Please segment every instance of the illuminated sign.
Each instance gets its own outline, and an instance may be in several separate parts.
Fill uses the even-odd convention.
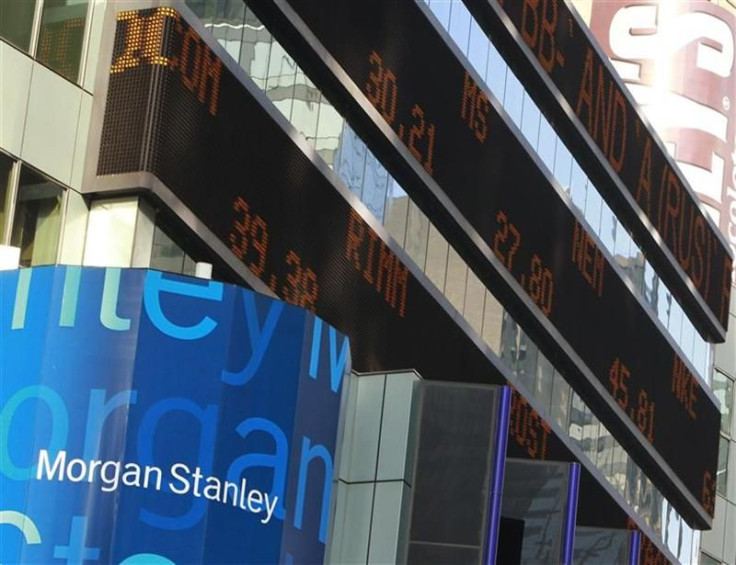
[[[651,260],[703,335],[722,342],[728,323],[732,262],[726,242],[709,223],[699,204],[660,142],[651,134],[638,109],[624,93],[624,87],[611,70],[567,0],[464,0],[479,22],[509,55],[507,59],[511,66],[534,86],[529,91],[541,108],[553,115],[556,130],[568,144],[589,157],[578,160],[619,216],[625,219]],[[646,226],[642,218],[657,231],[658,238]],[[669,259],[661,252],[663,244],[669,251]],[[592,150],[596,146],[603,160],[599,159]]]
[[[673,156],[700,199],[709,209],[729,243],[732,253],[736,255],[736,65],[736,15],[714,3],[639,1],[597,2],[592,5],[590,26],[607,55],[665,143],[673,147]],[[736,276],[731,280],[736,286]]]
[[[312,310],[351,338],[353,368],[362,372],[402,368],[415,368],[424,378],[506,384],[502,372],[417,279],[384,240],[332,184],[338,181],[317,168],[241,81],[223,65],[219,77],[216,113],[210,111],[212,96],[199,97],[199,89],[189,88],[182,78],[181,45],[191,34],[191,26],[176,12],[163,8],[118,13],[118,30],[110,66],[116,71],[110,74],[98,168],[99,178],[143,170],[153,172],[232,252],[282,300]],[[210,57],[209,46],[200,38],[190,39],[189,62],[183,66],[188,77],[198,58]],[[157,52],[130,47],[130,43],[147,46],[149,36],[159,47]],[[151,86],[155,89],[153,103],[149,105],[148,98]],[[457,371],[458,359],[463,359],[464,372]],[[138,63],[121,65],[121,59]]]
[[[0,557],[3,563],[49,563],[56,559],[164,565],[197,561],[212,563],[275,562],[322,562],[327,534],[342,385],[350,366],[348,340],[310,312],[232,285],[139,269],[69,267],[37,268],[0,272],[0,375],[0,523],[3,529]]]
[[[610,428],[656,450],[707,513],[713,514],[712,482],[717,462],[718,408],[706,392],[700,389],[692,370],[630,289],[525,148],[496,105],[442,39],[420,6],[413,2],[384,1],[358,5],[329,0],[287,3],[372,104],[418,162],[429,173],[523,291],[555,327],[598,382],[565,373],[590,404],[600,404],[602,384],[616,417],[602,417]],[[709,250],[696,245],[692,255],[700,270],[706,269]],[[699,454],[686,453],[672,440],[673,434],[695,445]],[[554,351],[556,344],[543,332],[533,337]],[[475,264],[493,282],[492,263]],[[359,101],[347,101],[361,120]],[[312,65],[330,74],[335,65]],[[721,293],[728,295],[730,285],[723,279]],[[619,420],[628,419],[633,426],[624,428]],[[533,453],[540,447],[526,446]]]

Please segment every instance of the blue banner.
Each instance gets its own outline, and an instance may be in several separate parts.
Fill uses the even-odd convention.
[[[0,272],[0,563],[108,563],[138,564],[322,562],[326,541],[342,389],[350,360],[348,340],[311,313],[232,285],[139,269],[44,267]]]

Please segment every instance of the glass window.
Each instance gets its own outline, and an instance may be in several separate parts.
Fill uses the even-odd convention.
[[[339,155],[336,159],[335,168],[338,175],[345,183],[351,191],[360,197],[362,192],[363,182],[367,149],[365,143],[353,131],[347,123],[345,123],[338,147]]]
[[[294,99],[291,118],[291,123],[313,146],[316,150],[315,139],[317,131],[319,111],[321,96],[320,92],[308,77],[298,67],[296,77],[296,83],[294,93]]]
[[[650,526],[655,532],[660,533],[662,530],[662,509],[664,496],[657,488],[652,485],[651,490],[652,503],[651,506],[651,522]]]
[[[574,205],[581,211],[585,209],[587,193],[586,184],[587,186],[587,177],[577,162],[578,161],[573,161],[571,178],[572,190],[572,200]]]
[[[405,249],[416,265],[424,271],[426,262],[430,224],[429,220],[426,215],[422,212],[414,202],[409,201],[408,196],[404,198],[408,201],[408,214],[406,232]]]
[[[33,26],[33,21],[36,4],[36,0],[2,0],[0,3],[0,36],[21,49],[27,52],[29,51]]]
[[[269,61],[265,92],[268,97],[287,119],[291,119],[291,112],[294,96],[294,90],[296,79],[297,65],[293,59],[278,42],[274,42],[271,49]]]
[[[540,121],[539,133],[537,151],[539,156],[551,172],[554,168],[554,163],[557,137],[548,120],[542,114]]]
[[[331,168],[335,169],[335,160],[339,145],[344,122],[342,117],[326,99],[322,95],[320,103],[316,137],[314,145],[317,152]]]
[[[212,279],[228,281],[229,277],[220,272],[216,261],[207,250],[202,249],[186,230],[182,230],[169,223],[168,217],[158,216],[156,222],[151,251],[150,268],[169,272],[178,273],[195,277],[197,261],[203,261],[213,264]]]
[[[569,420],[571,396],[571,387],[557,371],[554,372],[550,407],[550,412],[554,421],[563,429],[567,429]]]
[[[514,319],[505,311],[503,314],[500,338],[500,359],[516,376],[517,362],[520,348],[519,341],[520,330]]]
[[[730,435],[732,402],[733,396],[733,381],[724,374],[716,369],[713,374],[712,388],[715,395],[719,400],[721,407],[721,432]]]
[[[185,253],[161,227],[157,225],[155,229],[151,255],[150,268],[158,270],[177,273],[182,273],[185,259]]]
[[[213,35],[232,57],[237,61],[242,44],[246,6],[242,0],[219,0],[215,8],[210,29]]]
[[[600,229],[598,234],[604,247],[609,251],[613,251],[615,244],[617,227],[620,228],[618,221],[612,211],[603,200],[601,210],[601,218]]]
[[[585,454],[590,461],[595,462],[597,455],[597,446],[599,434],[599,429],[600,423],[599,421],[588,406],[584,404],[584,416],[583,435],[582,448]]]
[[[719,454],[718,459],[717,482],[717,492],[725,497],[726,496],[727,478],[728,455],[729,451],[729,440],[721,435],[719,438]]]
[[[463,313],[464,317],[478,334],[481,333],[483,318],[483,311],[485,296],[485,287],[478,277],[468,268],[465,303]]]
[[[521,328],[519,331],[519,340],[517,360],[517,376],[520,382],[533,394],[535,391],[535,381],[538,356],[538,348],[527,334]]]
[[[539,135],[540,111],[534,102],[527,93],[524,93],[523,100],[523,106],[521,130],[528,142],[535,148],[537,147],[538,139]]]
[[[505,109],[509,116],[517,127],[521,127],[522,108],[522,104],[524,93],[523,87],[517,77],[509,69],[507,72],[507,77],[503,103]]]
[[[361,199],[375,217],[383,224],[384,219],[384,207],[386,199],[389,176],[387,171],[371,152],[367,150],[366,161],[364,170],[363,185]]]
[[[656,314],[657,298],[657,294],[659,290],[659,279],[649,262],[645,260],[644,265],[644,298],[648,304],[652,307],[652,309]]]
[[[601,210],[603,201],[599,193],[591,186],[589,180],[589,187],[586,200],[585,213],[584,211],[585,217],[589,224],[591,229],[595,233],[599,233],[600,227]]]
[[[638,504],[639,500],[639,492],[640,484],[639,475],[640,471],[638,467],[630,458],[627,463],[625,495],[624,496],[626,501],[638,512],[639,508]]]
[[[683,312],[680,306],[673,297],[671,305],[668,328],[675,341],[679,343],[681,335]]]
[[[7,207],[9,203],[9,195],[11,191],[10,183],[13,164],[13,160],[2,154],[0,154],[0,244],[5,243],[4,239],[4,235],[7,223],[6,216]]]
[[[553,174],[556,179],[565,190],[569,190],[572,162],[572,156],[570,152],[560,139],[557,144]]]
[[[490,292],[486,290],[483,315],[482,336],[483,341],[489,346],[496,355],[500,355],[500,351],[502,322],[504,311],[502,306]]]
[[[482,76],[484,76],[487,64],[488,52],[488,40],[483,31],[473,18],[471,24],[468,57],[471,64],[476,71]]]
[[[720,565],[721,562],[719,560],[715,559],[704,553],[700,553],[700,565]]]
[[[240,53],[239,64],[248,74],[252,78],[259,88],[264,89],[268,73],[268,64],[272,42],[272,38],[270,34],[263,24],[259,21],[250,9],[247,9],[245,15],[245,26],[243,36],[243,41]]]
[[[439,21],[443,27],[447,28],[449,21],[450,17],[451,3],[444,0],[432,0],[429,4],[430,8]]]
[[[535,384],[535,396],[541,400],[543,405],[551,412],[550,407],[551,402],[554,376],[554,368],[551,362],[539,351],[538,357]]]
[[[447,28],[452,38],[463,53],[467,53],[470,31],[470,26],[471,18],[468,9],[460,2],[451,3],[451,9],[449,25]]]
[[[568,434],[570,438],[580,449],[584,450],[583,441],[583,437],[585,421],[585,411],[586,407],[582,400],[577,394],[573,392],[570,411],[569,420]]]
[[[709,372],[707,365],[708,351],[710,349],[710,345],[702,340],[696,338],[694,342],[693,363],[698,370],[700,374],[706,376],[706,382],[708,381],[707,376]]]
[[[202,20],[209,19],[211,15],[211,8],[212,0],[185,0],[185,4],[191,9],[198,18]]]
[[[443,294],[444,292],[444,284],[446,275],[448,251],[448,244],[446,240],[432,224],[429,225],[429,236],[427,250],[427,257],[425,269],[425,273],[428,277]]]
[[[619,493],[623,496],[625,492],[626,478],[626,473],[628,466],[629,455],[620,444],[614,440],[613,457],[611,474],[608,481],[616,488]]]
[[[614,258],[619,264],[625,268],[627,265],[627,259],[629,254],[630,244],[630,237],[624,226],[617,221],[615,237],[615,245],[613,251]]]
[[[508,68],[505,62],[493,44],[489,43],[488,59],[486,73],[486,82],[497,99],[502,100],[505,88],[506,72]]]
[[[464,307],[467,276],[468,268],[466,264],[454,248],[450,246],[448,250],[448,259],[444,294],[452,305],[461,313]]]
[[[79,74],[88,4],[88,0],[44,0],[36,56],[39,61],[66,78],[72,81],[77,81]]]
[[[60,218],[63,189],[30,169],[23,167],[21,171],[12,228],[11,245],[21,248],[20,265],[25,266],[48,264],[55,263],[60,230]]]
[[[406,249],[405,242],[408,210],[409,202],[409,198],[397,182],[393,178],[389,176],[386,196],[384,224],[390,234],[402,247]],[[426,240],[424,246],[426,250]]]
[[[688,317],[683,315],[682,331],[679,343],[685,355],[691,362],[693,358],[693,350],[695,334],[695,330],[694,326]]]
[[[659,300],[657,308],[657,312],[659,319],[665,327],[668,327],[669,323],[672,300],[672,296],[663,284],[661,290],[658,296]]]

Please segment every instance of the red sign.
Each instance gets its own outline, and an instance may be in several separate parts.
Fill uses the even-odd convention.
[[[736,68],[734,64],[736,48],[736,15],[712,3],[687,1],[621,0],[593,3],[590,25],[600,44],[662,138],[687,179],[726,237],[732,250],[736,255]]]

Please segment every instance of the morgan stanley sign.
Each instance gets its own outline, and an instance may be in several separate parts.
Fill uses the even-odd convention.
[[[348,340],[311,313],[232,285],[139,269],[44,267],[0,272],[0,562],[158,564],[316,562],[323,559],[328,523],[342,389],[350,364]]]

